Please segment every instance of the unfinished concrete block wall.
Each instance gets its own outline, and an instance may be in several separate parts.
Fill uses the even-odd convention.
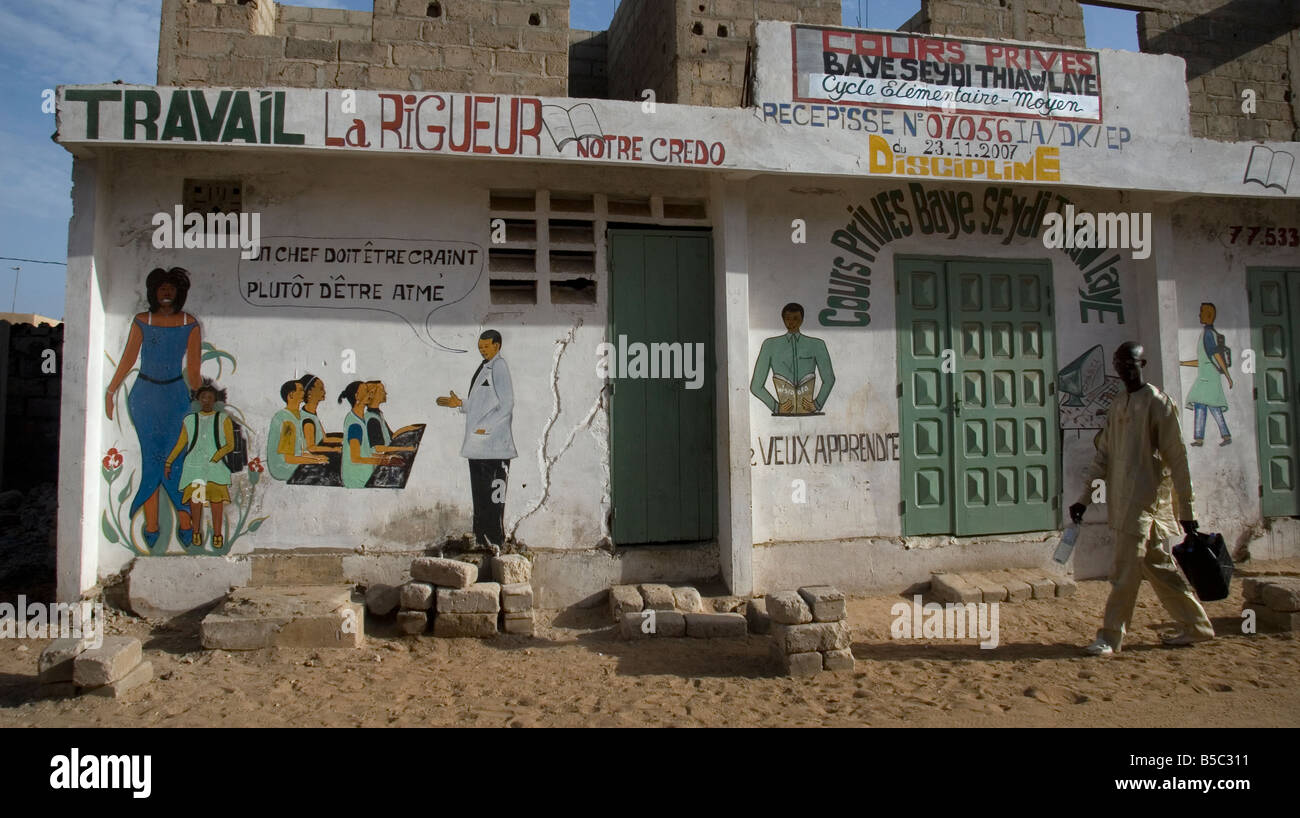
[[[949,36],[1020,40],[1081,47],[1085,47],[1085,33],[1082,10],[1076,0],[922,0],[920,12],[908,22],[907,29],[915,32]]]
[[[574,29],[569,31],[569,67],[568,71],[569,97],[609,99],[607,70],[608,66],[608,32],[604,31],[599,32]]]
[[[1192,135],[1221,140],[1300,140],[1300,4],[1293,0],[1183,0],[1164,4],[1165,11],[1138,14],[1138,44],[1143,52],[1173,54],[1186,59]],[[1243,92],[1255,91],[1255,112],[1243,112]]]
[[[747,82],[746,70],[756,20],[777,20],[819,25],[840,25],[842,4],[837,0],[622,0],[609,27],[609,93],[614,99],[641,99],[643,89],[653,89],[659,102],[726,107],[740,106],[744,101]]]
[[[677,86],[674,71],[677,56],[675,32],[675,0],[621,0],[608,28],[608,98],[627,100],[642,100],[642,90],[654,90],[656,100],[662,102],[677,102]]]
[[[786,0],[782,3],[763,0],[675,0],[678,11],[677,26],[677,101],[684,104],[735,107],[744,104],[747,83],[746,66],[754,40],[754,25],[757,20],[774,20],[819,25],[841,25],[842,16],[840,0]]]
[[[372,12],[285,6],[266,0],[237,3],[230,0],[162,0],[158,84],[185,86],[221,85],[463,91],[563,96],[568,94],[569,45],[569,0],[374,0]]]
[[[1142,11],[1137,15],[1138,44],[1142,52],[1172,54],[1186,59],[1192,135],[1223,140],[1300,140],[1300,3],[1295,0],[1172,0],[1159,4],[1161,11]],[[1081,7],[1077,0],[922,0],[921,11],[905,26],[908,30],[941,35],[1015,39],[1082,47],[1086,45]],[[1243,111],[1243,92],[1255,91],[1255,111]]]

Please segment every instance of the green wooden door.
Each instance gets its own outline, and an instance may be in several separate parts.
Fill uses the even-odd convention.
[[[1055,352],[1050,289],[1050,266],[1043,262],[900,258],[896,263],[899,286],[899,348],[904,534],[976,535],[1052,529],[1059,525],[1059,439],[1055,390]]]
[[[948,295],[945,266],[942,260],[900,258],[895,262],[898,285],[898,354],[900,378],[900,433],[904,535],[953,533],[952,472],[952,376],[943,371],[944,350],[951,349],[947,301]]]
[[[1248,268],[1252,347],[1256,352],[1254,387],[1257,444],[1260,467],[1260,493],[1263,516],[1292,516],[1300,514],[1300,488],[1297,471],[1298,452],[1297,445],[1296,377],[1300,355],[1300,343],[1292,317],[1300,313],[1300,270]]]
[[[700,388],[689,388],[688,378],[660,371],[657,377],[634,377],[637,373],[612,369],[613,392],[610,400],[612,533],[616,545],[713,540],[716,534],[712,237],[702,232],[616,229],[608,232],[611,281],[609,343],[635,354],[634,344],[645,344],[647,354],[661,362],[674,356],[671,345],[703,367]],[[696,358],[702,349],[702,365]]]

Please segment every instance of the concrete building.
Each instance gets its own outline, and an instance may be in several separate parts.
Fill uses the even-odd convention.
[[[491,483],[508,538],[532,552],[539,607],[588,602],[617,582],[719,579],[740,596],[828,581],[849,591],[908,588],[940,570],[1046,566],[1116,384],[1109,354],[1130,337],[1146,342],[1150,377],[1183,407],[1199,521],[1259,556],[1300,555],[1300,426],[1293,397],[1300,272],[1297,81],[1300,13],[1289,2],[1134,2],[1145,53],[1087,50],[1074,0],[930,0],[903,33],[841,29],[838,2],[623,1],[608,32],[570,32],[565,0],[376,0],[373,14],[280,6],[164,0],[158,86],[60,87],[57,138],[75,157],[63,386],[59,594],[70,599],[125,569],[150,571],[184,600],[246,581],[250,554],[336,553],[349,580],[371,580],[410,552],[459,540],[482,526],[464,453],[510,462]],[[182,390],[200,375],[218,380],[258,462],[231,477],[222,543],[181,544],[181,486],[158,474],[162,457],[189,458],[178,433],[191,413]],[[149,312],[146,275],[177,266],[189,271],[183,320]],[[1096,505],[1074,560],[1077,577],[1105,576],[1111,539]],[[214,214],[239,214],[249,249],[214,247]],[[479,374],[486,330],[497,331],[509,376]],[[475,417],[471,392],[492,387],[496,409]],[[437,404],[456,392],[472,415]],[[133,332],[147,351],[131,362]]]

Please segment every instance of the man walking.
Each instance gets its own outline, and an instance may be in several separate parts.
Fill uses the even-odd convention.
[[[456,409],[466,416],[466,426],[461,453],[468,461],[473,502],[473,527],[476,542],[497,551],[504,542],[504,505],[510,460],[517,456],[512,436],[513,390],[509,369],[500,354],[502,336],[496,330],[486,330],[480,336],[478,347],[483,359],[471,380],[469,390],[463,402],[452,390],[449,396],[436,398],[437,405]]]
[[[1115,553],[1110,579],[1112,588],[1106,604],[1103,626],[1085,652],[1105,657],[1119,651],[1133,613],[1143,575],[1180,628],[1162,639],[1166,645],[1186,645],[1214,638],[1213,626],[1161,543],[1177,533],[1176,521],[1187,534],[1195,531],[1192,488],[1176,404],[1153,385],[1144,382],[1142,369],[1146,364],[1141,344],[1129,341],[1115,351],[1112,365],[1126,388],[1112,400],[1104,427],[1095,439],[1096,456],[1084,474],[1084,489],[1079,501],[1069,508],[1072,520],[1080,522],[1091,497],[1093,480],[1105,479],[1110,527],[1115,531]]]

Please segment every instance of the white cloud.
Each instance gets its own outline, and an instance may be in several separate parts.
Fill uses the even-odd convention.
[[[84,0],[46,0],[40,3],[25,4],[19,14],[14,7],[0,8],[0,29],[18,35],[9,37],[5,47],[20,72],[49,87],[59,84],[96,84],[121,79],[129,83],[153,84],[156,78],[160,2],[156,0],[117,0],[103,3]]]

